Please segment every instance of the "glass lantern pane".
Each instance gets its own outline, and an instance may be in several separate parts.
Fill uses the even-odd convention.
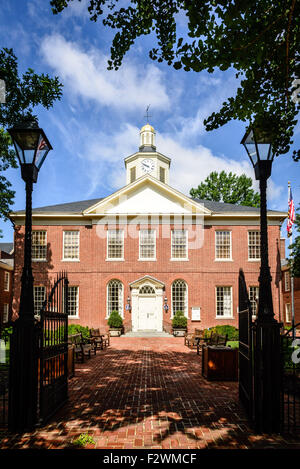
[[[28,164],[32,164],[34,159],[35,151],[35,149],[24,149],[23,153],[24,155],[24,163]]]
[[[259,154],[260,156],[260,160],[267,160],[269,155],[270,144],[261,143],[257,143]]]
[[[45,139],[41,134],[39,140],[39,141],[36,153],[35,164],[39,170],[41,167],[46,156],[50,149]]]
[[[30,130],[26,129],[24,132],[24,130],[20,131],[14,131],[14,133],[13,137],[20,147],[25,150],[35,150],[38,144],[40,134],[39,131]]]

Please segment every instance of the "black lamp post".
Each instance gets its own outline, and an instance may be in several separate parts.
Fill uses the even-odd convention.
[[[14,325],[11,346],[9,408],[9,430],[17,432],[29,431],[33,429],[36,422],[37,414],[37,370],[38,366],[37,347],[38,336],[36,330],[34,315],[33,280],[31,261],[32,223],[32,196],[33,184],[37,181],[38,173],[48,153],[52,148],[43,130],[39,128],[36,119],[30,118],[8,130],[13,141],[21,169],[21,174],[26,186],[26,206],[24,252],[24,263],[21,280],[21,287],[19,316]]]
[[[260,184],[260,219],[261,263],[259,279],[259,294],[257,315],[253,330],[254,334],[253,342],[255,350],[254,359],[254,418],[257,432],[279,432],[280,426],[280,325],[274,317],[271,285],[272,279],[269,266],[268,249],[267,204],[266,200],[267,180],[270,176],[274,157],[271,138],[269,134],[260,129],[254,127],[248,129],[241,142],[245,147],[255,171],[255,175]]]

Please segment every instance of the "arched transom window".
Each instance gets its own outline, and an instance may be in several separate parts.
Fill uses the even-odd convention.
[[[185,281],[181,280],[175,280],[172,285],[172,312],[173,316],[177,311],[183,311],[186,317],[187,315],[187,286]]]
[[[121,316],[123,316],[123,285],[121,281],[117,280],[112,280],[108,283],[107,288],[107,318],[111,313],[113,311],[118,311]]]
[[[139,294],[150,295],[151,295],[155,294],[155,290],[152,286],[148,285],[146,285],[142,286],[139,290]]]

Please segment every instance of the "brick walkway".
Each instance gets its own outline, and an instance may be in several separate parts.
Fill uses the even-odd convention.
[[[42,448],[57,449],[74,447],[72,442],[82,433],[89,433],[95,441],[93,448],[125,449],[140,448],[153,449],[237,448],[300,448],[300,440],[279,436],[261,436],[253,434],[248,425],[244,413],[239,404],[237,383],[231,382],[213,383],[202,379],[199,356],[184,346],[182,338],[112,338],[110,347],[84,363],[76,365],[76,376],[69,381],[69,403],[55,415],[47,425],[32,433],[17,436],[4,433],[0,433],[0,448]]]

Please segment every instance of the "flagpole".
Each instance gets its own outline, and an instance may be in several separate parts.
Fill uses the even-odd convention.
[[[294,301],[294,278],[293,276],[291,267],[290,266],[290,270],[291,290],[291,306],[292,324],[293,332],[292,330],[293,337],[293,341],[295,338],[295,332],[294,328],[295,324],[295,320]],[[288,200],[290,200],[290,193],[291,189],[290,186],[290,182],[288,182]],[[290,247],[293,243],[292,238],[293,240],[292,228],[291,230],[290,243]],[[290,259],[292,262],[291,255],[291,250],[290,253]]]

